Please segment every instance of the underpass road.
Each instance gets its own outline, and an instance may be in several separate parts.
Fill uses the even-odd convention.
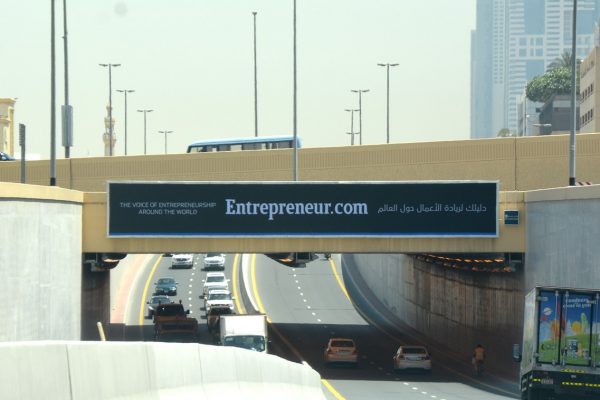
[[[307,264],[306,268],[292,268],[284,266],[262,255],[251,255],[253,276],[248,292],[258,298],[262,308],[272,322],[273,353],[296,362],[304,360],[320,373],[323,379],[323,389],[328,399],[435,399],[456,400],[487,399],[492,400],[514,398],[496,395],[466,384],[459,374],[453,373],[453,365],[436,366],[436,354],[433,355],[434,371],[430,374],[418,374],[396,375],[392,370],[392,356],[402,339],[370,325],[362,318],[348,298],[343,282],[339,258],[335,257],[333,261],[317,260]],[[178,295],[173,297],[176,301],[181,300],[199,322],[200,334],[199,343],[213,344],[206,327],[202,306],[204,302],[199,297],[206,272],[202,271],[203,255],[195,254],[193,269],[170,269],[171,258],[155,255],[147,257],[147,264],[141,267],[128,296],[129,302],[125,319],[126,325],[125,340],[152,340],[153,332],[152,320],[143,318],[147,311],[146,301],[152,293],[155,281],[160,277],[173,277],[179,282]],[[359,364],[356,368],[340,366],[336,367],[326,367],[323,362],[323,351],[328,338],[333,336],[350,337],[356,341],[360,354]],[[226,255],[226,275],[233,280],[231,275],[234,255]]]
[[[325,260],[317,260],[306,264],[306,268],[292,268],[284,266],[262,255],[256,255],[256,262],[252,265],[256,275],[254,292],[259,296],[264,309],[276,330],[296,350],[287,354],[298,354],[315,369],[319,372],[324,380],[324,391],[329,399],[409,399],[473,400],[487,399],[492,400],[513,398],[490,393],[464,383],[459,373],[454,372],[451,365],[436,366],[435,353],[432,358],[434,367],[432,374],[395,374],[392,368],[392,356],[402,339],[394,337],[368,324],[355,309],[346,294],[341,275],[339,257],[332,262]],[[326,367],[323,362],[323,351],[329,337],[333,336],[354,338],[359,350],[359,364],[356,368],[348,366]]]

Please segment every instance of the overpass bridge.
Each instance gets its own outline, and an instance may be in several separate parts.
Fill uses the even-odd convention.
[[[107,237],[106,190],[108,180],[177,181],[286,181],[293,177],[291,150],[233,152],[67,159],[57,160],[57,183],[59,187],[73,189],[81,193],[73,196],[82,207],[82,252],[138,253],[178,251],[270,252],[301,251],[362,253],[471,252],[525,252],[525,224],[506,225],[500,220],[499,238],[268,238],[203,238],[185,239],[144,238],[118,239]],[[563,186],[568,182],[568,135],[558,135],[440,142],[299,149],[299,178],[303,181],[412,181],[435,180],[497,180],[501,191],[499,209],[501,219],[505,210],[519,210],[522,216],[525,212],[522,191]],[[579,134],[577,138],[577,176],[582,181],[600,182],[600,134]],[[45,186],[48,181],[49,161],[27,161],[27,183]],[[20,182],[20,163],[1,163],[0,180],[6,182]]]
[[[265,252],[291,248],[295,250],[370,253],[356,256],[357,270],[385,305],[393,296],[395,303],[390,303],[404,320],[420,332],[439,332],[439,340],[453,338],[466,344],[474,334],[484,332],[492,337],[499,328],[515,333],[519,330],[520,294],[532,284],[586,286],[600,278],[595,262],[600,256],[598,247],[593,240],[600,235],[600,186],[538,190],[556,186],[564,186],[568,179],[568,136],[513,138],[474,141],[316,149],[301,149],[300,154],[300,179],[315,181],[436,180],[498,180],[500,184],[500,217],[506,209],[520,209],[523,223],[516,226],[501,224],[499,238],[477,239],[472,238],[432,239],[423,238],[367,239],[367,245],[354,238],[284,239],[192,239],[106,238],[106,180],[280,181],[292,177],[291,152],[285,150],[254,152],[59,160],[58,187],[47,187],[49,166],[47,161],[28,162],[27,173],[29,185],[17,184],[20,174],[18,163],[0,164],[0,214],[4,217],[0,241],[7,244],[0,249],[0,273],[11,283],[6,286],[6,323],[0,326],[0,339],[5,341],[46,339],[71,340],[96,337],[95,321],[109,321],[109,273],[92,273],[89,268],[82,268],[82,254],[88,252],[155,253],[165,251],[187,251]],[[416,261],[408,267],[392,253],[425,253],[474,252],[520,252],[526,254],[525,268],[514,274],[475,276],[433,267],[429,269]],[[578,180],[600,182],[600,134],[577,135]],[[447,292],[467,301],[481,302],[477,307],[463,307],[439,311],[451,306]],[[408,285],[400,297],[396,284],[407,277],[422,285],[421,290],[412,290]],[[382,262],[376,253],[389,253]]]

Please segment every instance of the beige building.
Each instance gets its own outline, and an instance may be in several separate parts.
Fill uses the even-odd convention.
[[[10,154],[11,156],[14,155],[14,105],[16,100],[12,98],[0,98],[0,151]]]
[[[600,47],[595,47],[582,62],[580,68],[580,111],[579,115],[580,121],[580,133],[591,133],[600,131],[600,124],[599,113],[597,108],[600,104],[599,92],[595,90],[598,82],[600,82],[600,70],[598,67],[600,60]]]

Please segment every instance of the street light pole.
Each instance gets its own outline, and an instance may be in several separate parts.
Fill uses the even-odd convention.
[[[55,1],[51,0],[51,119],[50,124],[51,122],[50,132],[51,136],[50,161],[50,186],[56,186],[56,118],[55,105],[56,101],[55,74]]]
[[[351,140],[351,144],[353,147],[354,143],[354,116],[353,116],[355,111],[360,111],[357,109],[345,109],[345,111],[350,112],[351,118],[351,135],[352,133]]]
[[[296,0],[293,0],[293,137],[294,141],[293,145],[294,173],[294,181],[298,181],[298,159],[297,136],[297,48],[296,44],[297,40],[296,23]]]
[[[392,64],[389,63],[385,64],[379,63],[378,66],[381,66],[386,67],[387,71],[387,131],[386,129],[387,135],[387,142],[385,143],[389,144],[390,142],[390,137],[389,126],[390,128],[389,118],[390,90],[389,83],[390,71],[390,67],[394,67],[400,65],[396,63]]]
[[[65,103],[62,114],[63,127],[63,145],[65,149],[65,158],[70,158],[70,148],[73,144],[72,121],[72,108],[69,103],[68,69],[68,53],[67,30],[67,11],[66,0],[63,0],[63,31],[64,53],[64,75],[65,99]]]
[[[167,134],[172,133],[174,132],[171,130],[162,130],[157,132],[164,134],[164,138],[165,154],[167,154]]]
[[[144,109],[142,110],[137,110],[137,112],[143,112],[144,114],[144,155],[148,154],[147,153],[147,145],[146,147],[147,139],[147,132],[146,115],[148,112],[152,112],[154,110],[150,109]]]
[[[257,49],[256,26],[256,18],[257,12],[252,12],[253,16],[254,36],[254,100],[255,122],[255,137],[258,137],[258,119],[257,96]]]
[[[104,64],[98,64],[103,67],[108,67],[109,75],[109,156],[113,156],[113,131],[112,108],[112,67],[118,67],[122,64],[115,64],[108,63]]]
[[[127,94],[135,92],[135,90],[124,89],[122,90],[117,90],[117,92],[124,93],[124,105],[125,109],[124,116],[124,154],[126,155],[128,154],[127,149],[127,125],[128,127],[127,120]]]
[[[576,149],[576,145],[575,134],[577,118],[576,101],[576,46],[577,32],[576,28],[577,14],[577,0],[573,0],[572,30],[571,73],[571,111],[572,115],[570,132],[569,165],[570,174],[569,177],[569,186],[574,186],[576,173],[575,174],[576,161],[575,163]]]
[[[369,91],[369,89],[361,89],[357,90],[351,90],[351,92],[358,93],[359,97],[359,144],[362,145],[362,97],[362,93],[370,92]]]

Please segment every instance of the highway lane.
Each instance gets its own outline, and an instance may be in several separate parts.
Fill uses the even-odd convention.
[[[324,377],[324,391],[330,399],[417,399],[430,398],[452,400],[483,399],[504,399],[513,397],[498,396],[465,384],[468,380],[450,368],[441,368],[437,361],[440,355],[433,355],[434,370],[431,375],[395,375],[392,370],[392,355],[402,339],[395,334],[385,333],[366,322],[356,310],[346,294],[338,257],[333,262],[318,260],[307,264],[307,268],[292,268],[284,266],[262,255],[249,255],[250,263],[246,283],[251,295],[257,298],[261,309],[266,312],[273,322],[271,332],[273,340],[272,352],[293,361],[305,360]],[[127,323],[130,327],[127,340],[152,340],[153,332],[152,320],[140,318],[140,310],[144,316],[147,311],[145,301],[150,295],[155,281],[160,277],[174,277],[179,283],[179,292],[175,299],[181,299],[194,317],[199,320],[200,342],[209,344],[213,343],[207,331],[201,308],[202,300],[198,297],[202,290],[202,280],[206,273],[201,270],[203,257],[198,253],[194,258],[194,267],[190,269],[172,270],[170,257],[154,256],[138,277],[130,295],[132,304],[128,308]],[[337,367],[331,368],[325,367],[322,357],[324,346],[330,336],[345,336],[355,338],[360,351],[360,362],[357,368]],[[226,255],[226,275],[231,278],[234,259],[240,259],[232,255]],[[238,304],[243,296],[238,294]],[[245,308],[252,309],[247,303]]]
[[[487,399],[491,400],[514,398],[510,392],[503,392],[503,388],[496,388],[495,394],[483,389],[490,389],[490,385],[477,381],[451,365],[444,365],[448,360],[444,357],[433,355],[434,371],[430,374],[418,374],[396,375],[392,369],[392,356],[400,343],[404,342],[403,338],[392,335],[370,325],[359,315],[346,294],[341,275],[339,258],[334,257],[334,261],[317,260],[307,264],[306,268],[292,268],[283,266],[264,256],[257,255],[253,266],[255,277],[255,295],[259,297],[263,308],[273,323],[274,331],[282,336],[293,350],[281,355],[296,361],[300,358],[307,362],[322,375],[328,397],[332,399],[430,399],[464,400]],[[360,359],[358,368],[342,367],[325,367],[322,359],[324,347],[328,338],[333,336],[350,337],[355,340],[359,349]],[[444,364],[435,361],[444,359]]]
[[[128,312],[125,317],[127,328],[126,340],[142,340],[149,341],[153,340],[153,320],[146,317],[148,312],[146,303],[154,291],[154,284],[159,278],[168,277],[174,278],[178,284],[178,292],[176,296],[169,296],[176,302],[182,301],[185,308],[190,310],[189,316],[197,319],[199,323],[199,343],[213,344],[213,341],[207,330],[203,299],[201,297],[203,284],[207,271],[203,271],[203,254],[194,254],[194,263],[192,269],[177,268],[171,269],[171,257],[156,254],[138,276],[131,290],[130,297],[130,304],[127,308]],[[225,274],[230,278],[235,257],[228,254],[225,259]]]

